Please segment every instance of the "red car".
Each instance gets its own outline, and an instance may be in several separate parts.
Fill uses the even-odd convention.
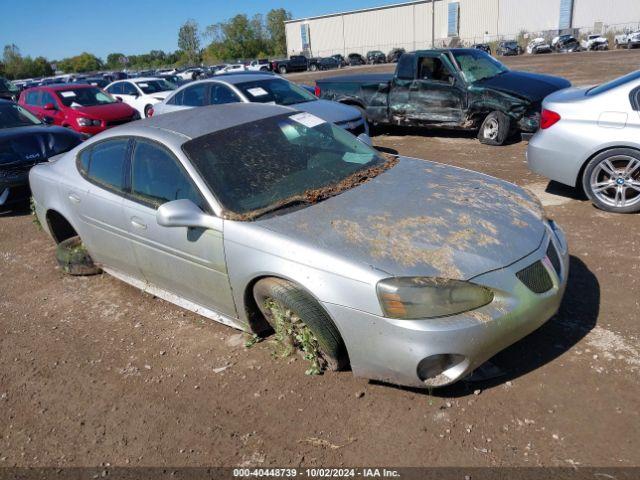
[[[29,110],[46,123],[67,127],[87,135],[94,135],[110,127],[141,118],[138,112],[128,105],[116,100],[105,92],[91,85],[77,84],[62,84],[56,85],[30,88],[22,92],[18,103]]]

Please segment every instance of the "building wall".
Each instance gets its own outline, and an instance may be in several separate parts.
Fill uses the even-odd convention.
[[[289,55],[301,52],[300,23],[309,23],[311,52],[315,56],[327,56],[337,53],[345,55],[354,52],[364,54],[369,50],[378,49],[387,52],[395,47],[402,47],[408,50],[431,48],[431,26],[432,4],[429,0],[385,8],[340,14],[319,18],[295,20],[286,24],[287,46]],[[559,26],[561,0],[435,0],[436,26],[435,30],[436,46],[447,45],[448,5],[455,2],[459,4],[459,38],[468,44],[493,41],[502,38],[514,38],[523,30],[532,33],[557,30]],[[574,0],[572,26],[576,28],[593,29],[595,22],[602,22],[607,29],[612,25],[628,25],[636,28],[640,20],[640,0]]]

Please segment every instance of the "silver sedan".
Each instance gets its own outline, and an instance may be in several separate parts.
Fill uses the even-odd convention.
[[[528,163],[531,170],[566,185],[581,188],[596,206],[606,211],[628,213],[640,211],[640,70],[604,84],[590,88],[572,88],[557,92],[544,99],[541,120],[541,128],[530,140],[527,152]]]
[[[95,264],[127,283],[229,326],[266,336],[271,330],[289,335],[290,346],[302,348],[320,369],[340,369],[350,366],[355,375],[416,387],[443,386],[465,377],[493,355],[538,328],[558,310],[568,277],[568,252],[563,232],[545,215],[537,199],[517,186],[479,173],[416,159],[384,156],[340,128],[308,113],[271,105],[234,104],[181,111],[110,129],[53,161],[32,168],[30,178],[37,216],[57,243],[79,235]]]

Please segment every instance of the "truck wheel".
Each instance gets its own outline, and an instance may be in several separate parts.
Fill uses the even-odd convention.
[[[278,278],[266,278],[258,281],[254,287],[253,294],[257,305],[267,321],[276,332],[279,330],[278,322],[284,319],[276,318],[277,314],[286,315],[286,321],[290,329],[301,333],[308,329],[312,335],[312,340],[317,347],[320,361],[322,368],[333,371],[341,370],[349,364],[345,346],[337,329],[331,319],[313,297],[304,290],[292,283]],[[302,345],[298,344],[293,335],[292,347],[300,349]]]
[[[499,111],[495,111],[487,115],[480,128],[478,134],[479,141],[484,144],[498,146],[503,145],[509,134],[511,121],[509,117],[505,114]]]
[[[81,239],[78,235],[58,243],[56,250],[56,258],[59,265],[64,272],[71,275],[78,276],[94,275],[101,273],[101,269],[94,264],[89,254],[84,247]]]
[[[312,64],[309,66],[309,70],[313,72],[317,71],[318,70],[318,66],[316,64]]]
[[[614,213],[634,213],[640,211],[640,152],[633,149],[619,148],[604,152],[594,157],[586,166],[582,179],[582,186],[587,196],[597,208]]]
[[[286,66],[280,66],[278,69],[279,73],[281,74],[285,74],[287,73],[287,69]]]

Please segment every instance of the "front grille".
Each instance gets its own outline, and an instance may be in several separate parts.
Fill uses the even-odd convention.
[[[552,280],[547,270],[544,266],[541,261],[538,261],[516,273],[517,278],[534,293],[540,294],[549,291],[553,286]]]
[[[561,270],[561,262],[553,242],[549,242],[546,254],[559,277],[560,276]]]

